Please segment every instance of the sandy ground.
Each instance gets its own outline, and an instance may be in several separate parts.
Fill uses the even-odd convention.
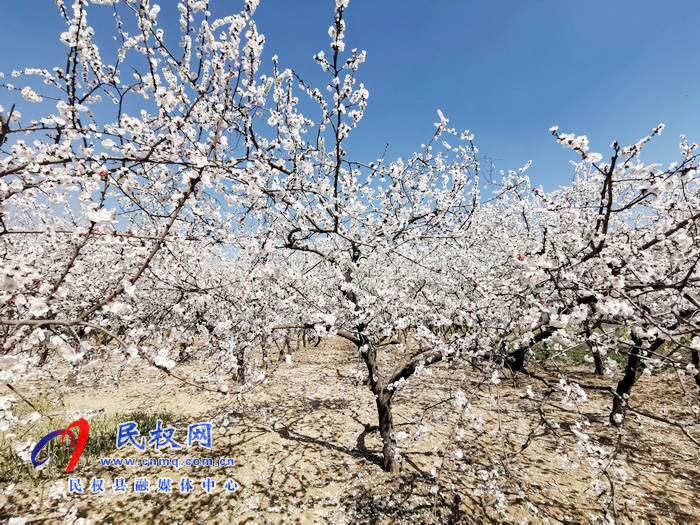
[[[516,381],[504,378],[500,384],[478,381],[474,371],[437,366],[411,381],[395,398],[395,423],[404,460],[400,476],[385,474],[378,465],[380,450],[373,397],[353,371],[362,369],[351,349],[340,341],[328,340],[295,353],[291,364],[283,363],[270,371],[267,381],[239,396],[203,392],[141,365],[123,371],[119,387],[108,378],[120,371],[114,362],[95,372],[96,379],[77,384],[64,398],[67,412],[84,411],[124,412],[138,409],[171,411],[175,416],[176,440],[184,441],[187,425],[204,421],[213,422],[213,450],[198,448],[142,452],[130,446],[114,451],[111,457],[235,458],[235,466],[215,467],[102,466],[98,461],[80,463],[72,473],[36,485],[25,481],[12,486],[0,483],[0,521],[22,516],[29,523],[335,523],[601,523],[615,514],[619,523],[700,523],[700,451],[679,429],[639,416],[629,415],[623,434],[605,425],[610,398],[601,391],[589,391],[590,400],[579,409],[563,404],[558,393],[539,411],[541,385],[521,376]],[[651,412],[681,418],[690,413],[677,378],[656,376],[641,379],[632,401]],[[601,464],[608,463],[607,451],[619,449],[614,463],[608,470],[610,478],[596,473],[594,457],[577,453],[573,421],[587,421],[592,444],[602,449]],[[84,486],[94,477],[105,479],[105,493],[68,494],[68,477],[80,477]],[[586,369],[569,369],[570,376],[592,385],[611,385],[613,380],[593,377]],[[156,492],[157,478],[171,477],[175,489],[169,494]],[[152,485],[149,493],[134,493],[134,480],[146,476]],[[111,487],[115,477],[126,477],[127,494],[115,494]],[[177,485],[182,477],[192,478],[194,491],[182,495]],[[175,370],[180,374],[205,372],[203,366],[183,364]],[[50,392],[47,386],[26,387],[31,397]],[[542,415],[560,424],[559,429],[539,425]],[[208,477],[218,484],[208,494],[200,484]],[[208,385],[226,381],[214,371],[208,375]],[[229,493],[222,486],[232,478],[240,487]],[[534,400],[522,395],[527,384],[534,388]],[[463,391],[469,404],[462,410],[457,391]],[[556,370],[539,371],[557,383]],[[527,441],[534,428],[540,436]],[[614,490],[614,507],[611,502],[611,483]]]

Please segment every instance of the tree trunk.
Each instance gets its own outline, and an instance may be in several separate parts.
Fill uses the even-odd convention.
[[[613,399],[613,407],[610,416],[610,423],[614,426],[621,426],[624,420],[625,413],[626,399],[629,395],[632,388],[643,371],[645,364],[641,357],[643,341],[639,338],[633,335],[632,337],[634,345],[629,354],[624,376],[618,383],[616,391],[617,395]],[[648,348],[648,352],[654,352],[663,344],[663,340],[657,338]],[[622,417],[615,419],[618,414]]]
[[[378,420],[380,433],[383,443],[383,468],[386,472],[397,473],[400,471],[400,463],[397,458],[396,449],[396,442],[393,434],[393,421],[391,409],[391,393],[384,390],[377,394],[376,401],[378,412]]]
[[[235,358],[236,368],[234,380],[239,384],[245,383],[245,371],[244,348],[240,348],[235,350]]]
[[[700,351],[693,349],[691,349],[691,357],[692,363],[698,371],[694,374],[694,378],[696,383],[699,388],[700,386]]]
[[[506,361],[506,366],[514,372],[522,372],[524,369],[524,365],[527,352],[538,343],[545,340],[551,336],[552,334],[551,330],[547,329],[541,329],[533,338],[529,343],[521,347],[512,353]]]
[[[593,353],[592,351],[595,367],[595,375],[604,375],[604,371],[602,359],[598,351],[593,349]]]
[[[379,370],[376,357],[376,348],[369,339],[362,335],[358,337],[358,348],[366,365],[368,372],[368,381],[370,389],[375,396],[378,413],[378,425],[383,444],[383,459],[382,466],[385,471],[392,473],[398,473],[400,470],[400,464],[396,456],[397,449],[395,439],[393,435],[393,420],[391,410],[391,400],[394,392],[387,389],[379,383]]]

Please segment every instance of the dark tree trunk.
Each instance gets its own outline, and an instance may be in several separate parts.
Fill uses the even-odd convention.
[[[643,340],[633,335],[632,338],[634,345],[629,354],[628,359],[623,378],[619,381],[616,391],[617,395],[613,399],[613,406],[610,416],[610,423],[614,426],[621,426],[624,420],[625,414],[626,400],[638,378],[644,370],[645,364],[641,357]],[[661,339],[657,339],[649,346],[648,351],[653,352],[659,349],[663,342]],[[618,422],[615,417],[619,414],[621,417]]]
[[[235,356],[236,368],[234,379],[237,383],[241,384],[245,382],[245,372],[244,347],[236,350]]]
[[[267,353],[268,355],[267,348],[267,342],[264,338],[261,345],[262,359],[262,364],[263,370],[267,371],[267,358],[268,360]],[[274,342],[278,349],[280,356],[282,351],[279,347],[275,339]],[[238,358],[238,353],[237,355],[237,364],[241,364]]]
[[[593,350],[593,356],[595,367],[595,372],[594,370],[595,375],[604,375],[604,371],[602,358],[597,350]]]
[[[524,347],[519,349],[511,355],[511,359],[506,361],[507,366],[514,372],[519,372],[523,371],[524,367],[525,357],[529,347]]]
[[[378,425],[383,444],[383,459],[382,466],[385,471],[397,474],[400,470],[400,464],[396,456],[396,443],[393,433],[393,421],[391,409],[391,400],[393,395],[393,391],[388,390],[379,383],[379,369],[377,363],[376,348],[369,339],[364,336],[360,335],[358,339],[358,346],[368,371],[368,381],[370,389],[375,396],[378,413]]]
[[[698,387],[700,387],[700,351],[693,349],[691,349],[691,357],[692,363],[695,367],[697,371],[694,376],[695,381]]]
[[[610,415],[610,423],[614,426],[621,426],[624,418],[624,411],[625,405],[624,396],[628,396],[634,384],[638,378],[642,370],[639,355],[640,349],[636,344],[629,353],[624,375],[618,383],[616,391],[617,395],[613,399],[613,406]],[[618,414],[621,416],[619,419]]]
[[[396,456],[396,443],[393,432],[393,421],[391,407],[391,393],[382,390],[377,396],[376,401],[378,412],[378,420],[380,433],[383,443],[383,462],[382,467],[386,472],[397,473],[400,471],[400,464]]]
[[[545,340],[551,336],[552,334],[551,330],[547,329],[541,329],[533,338],[529,343],[521,347],[512,353],[506,363],[507,366],[514,372],[522,372],[524,369],[524,365],[527,352],[538,343]]]
[[[585,332],[587,345],[589,349],[592,353],[593,358],[595,367],[594,372],[595,375],[604,375],[604,370],[602,358],[599,352],[597,345],[592,342],[593,338],[593,330],[596,328],[601,328],[603,323],[597,322],[594,326],[586,325],[585,328]]]

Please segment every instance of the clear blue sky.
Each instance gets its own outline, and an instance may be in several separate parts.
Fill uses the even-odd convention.
[[[437,109],[441,109],[456,128],[473,130],[481,154],[492,158],[498,169],[517,169],[531,159],[534,163],[528,172],[534,183],[553,189],[571,180],[570,151],[561,149],[547,130],[555,124],[563,131],[588,135],[592,149],[608,155],[608,145],[616,139],[623,143],[635,142],[662,121],[668,127],[643,158],[647,162],[676,160],[678,136],[684,132],[691,141],[700,141],[700,2],[696,0],[589,0],[576,2],[547,0],[445,0],[421,1],[399,0],[351,0],[347,15],[347,47],[367,50],[367,61],[357,75],[370,91],[369,108],[351,143],[351,156],[369,161],[379,157],[388,141],[390,158],[408,155],[431,137]],[[277,54],[283,67],[292,67],[311,82],[325,80],[311,57],[316,51],[329,51],[327,30],[332,21],[334,0],[261,0],[255,20],[267,39],[265,59]],[[63,26],[52,0],[0,0],[2,19],[0,69],[5,72],[24,67],[48,67],[64,63],[65,47],[57,41]],[[215,16],[241,7],[237,0],[212,0]],[[111,26],[93,18],[91,24],[98,30],[97,43],[101,43],[100,28]],[[174,0],[162,0],[163,15],[175,5]],[[110,8],[94,6],[106,19],[110,20]],[[6,95],[0,91],[0,105]],[[166,31],[170,25],[163,16]]]

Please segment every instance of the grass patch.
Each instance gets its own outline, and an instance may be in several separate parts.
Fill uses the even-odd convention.
[[[470,330],[466,327],[454,325],[443,325],[441,326],[428,326],[429,330],[435,335],[440,336],[465,335]]]
[[[49,460],[38,468],[33,466],[30,459],[22,459],[12,444],[29,440],[34,444],[50,432],[67,427],[71,422],[64,417],[49,419],[45,417],[25,434],[18,432],[16,437],[10,440],[0,436],[0,482],[14,483],[22,481],[39,482],[43,480],[57,478],[64,474],[65,469],[72,455],[67,444],[61,444],[60,438],[55,438],[46,445],[38,455],[39,461],[49,455]],[[117,426],[130,420],[136,422],[141,435],[148,437],[148,432],[156,428],[159,418],[165,427],[173,421],[173,415],[168,412],[151,413],[140,411],[127,413],[107,414],[97,415],[89,420],[89,436],[79,462],[72,474],[81,471],[88,465],[116,448]],[[37,409],[53,407],[51,404],[41,405],[41,401],[31,401]],[[17,417],[24,409],[18,405],[13,411]],[[29,409],[23,416],[35,410],[27,405]],[[77,434],[77,428],[73,427],[72,431]]]
[[[580,365],[593,367],[592,354],[589,349],[577,348],[570,349],[566,351],[554,351],[541,347],[534,347],[534,360],[542,362],[552,360],[564,363]],[[609,352],[602,356],[604,362],[609,358],[622,365],[627,364],[627,355],[623,353]]]
[[[26,401],[23,400],[12,407],[12,412],[19,420],[33,412],[38,412],[43,416],[49,416],[58,413],[62,411],[62,405],[58,400],[46,397],[39,398],[31,399],[31,405]]]

